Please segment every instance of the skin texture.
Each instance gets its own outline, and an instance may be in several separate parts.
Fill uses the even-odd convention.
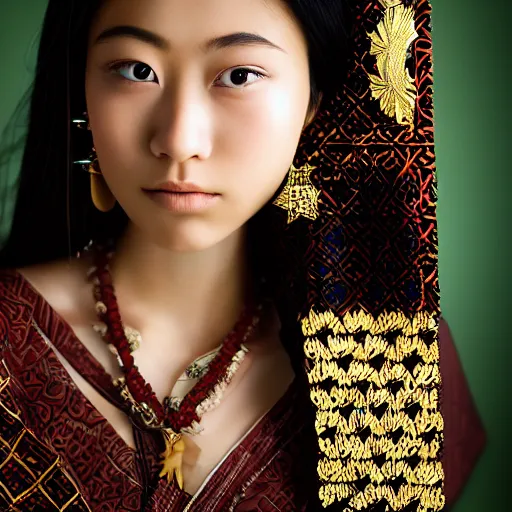
[[[305,119],[310,91],[306,42],[297,26],[287,16],[278,2],[267,3],[260,0],[245,0],[236,4],[231,0],[204,1],[158,0],[143,2],[136,0],[112,0],[107,2],[91,32],[86,84],[87,104],[92,132],[101,168],[108,185],[136,227],[149,242],[173,251],[195,251],[207,249],[231,237],[241,237],[242,227],[270,198],[279,186],[292,162]],[[150,187],[168,179],[196,183],[208,192],[220,193],[222,197],[215,208],[199,214],[169,214],[141,193],[140,187]],[[257,32],[279,45],[284,51],[261,46],[227,48],[203,52],[200,48],[202,42],[214,36],[240,31]],[[135,24],[158,34],[169,42],[171,49],[157,49],[132,37],[118,37],[94,44],[96,37],[107,27]],[[108,70],[109,63],[124,59],[142,61],[154,71],[146,82],[135,81],[133,64],[113,73]],[[234,67],[249,66],[265,75],[260,78],[250,75],[243,86],[234,84],[230,76]]]
[[[141,331],[143,342],[134,357],[141,372],[161,400],[170,394],[179,375],[192,360],[218,346],[238,318],[252,283],[245,250],[245,223],[274,195],[292,163],[302,130],[312,119],[315,110],[309,107],[310,90],[307,45],[300,27],[281,0],[106,0],[91,29],[86,74],[86,98],[90,124],[101,170],[111,191],[131,220],[118,246],[111,270],[123,322]],[[279,323],[270,307],[249,346],[250,351],[219,407],[203,416],[204,434],[187,439],[184,463],[185,490],[193,494],[222,457],[283,394],[294,377],[289,360],[279,340]],[[96,318],[91,286],[86,279],[87,259],[20,269],[25,276],[67,322],[90,351],[113,376],[120,376],[117,362],[90,325]],[[210,209],[190,214],[172,213],[151,201],[141,190],[167,180],[192,183],[220,196]],[[133,446],[133,437],[129,420],[99,395],[63,360],[79,388],[108,420],[126,442]],[[208,39],[237,32],[257,33],[280,47],[282,51],[262,46],[240,46],[204,51],[200,48]],[[98,35],[121,24],[143,28],[165,40],[168,48],[159,48],[133,37],[114,37],[97,42]],[[248,74],[244,82],[232,74],[234,67],[258,71],[262,76]],[[139,61],[152,68],[142,82],[133,65]],[[123,67],[112,71],[111,64],[125,60]]]

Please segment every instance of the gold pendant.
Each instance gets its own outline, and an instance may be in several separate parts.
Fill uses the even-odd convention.
[[[177,434],[171,429],[163,429],[163,433],[166,446],[165,452],[161,454],[163,458],[161,462],[163,467],[159,475],[161,477],[167,477],[168,484],[169,482],[170,484],[175,474],[180,489],[183,489],[183,476],[182,471],[183,453],[185,449],[185,443],[182,437],[182,434]]]

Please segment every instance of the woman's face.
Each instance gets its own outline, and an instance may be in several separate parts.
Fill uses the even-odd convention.
[[[310,89],[307,44],[299,26],[282,0],[106,0],[91,29],[86,76],[86,98],[91,128],[100,166],[108,186],[137,229],[159,245],[173,250],[186,251],[205,249],[236,233],[275,193],[291,165],[309,110]],[[193,184],[211,195],[156,192],[165,184]]]

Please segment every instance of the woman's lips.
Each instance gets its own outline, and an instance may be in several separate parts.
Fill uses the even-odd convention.
[[[201,211],[211,206],[216,203],[220,195],[198,192],[176,192],[157,190],[144,190],[145,194],[156,203],[171,212],[176,213],[192,213]]]

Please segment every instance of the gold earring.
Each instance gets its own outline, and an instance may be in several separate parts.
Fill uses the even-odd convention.
[[[99,211],[108,212],[115,206],[116,200],[103,177],[96,154],[94,146],[92,152],[88,159],[74,161],[74,164],[80,165],[82,170],[87,171],[90,176],[90,191],[93,204]],[[85,129],[91,132],[88,113],[84,112],[81,118],[72,119],[73,126],[81,130]]]
[[[88,170],[90,177],[91,196],[93,204],[99,211],[106,212],[110,211],[115,206],[116,200],[104,178],[99,167],[97,158],[94,158],[89,165]]]
[[[310,179],[310,174],[315,167],[306,164],[298,169],[291,165],[288,175],[288,180],[284,188],[273,204],[287,211],[288,215],[287,223],[289,224],[295,220],[301,215],[311,220],[315,220],[319,216],[318,205],[318,198],[321,192],[316,189]]]

